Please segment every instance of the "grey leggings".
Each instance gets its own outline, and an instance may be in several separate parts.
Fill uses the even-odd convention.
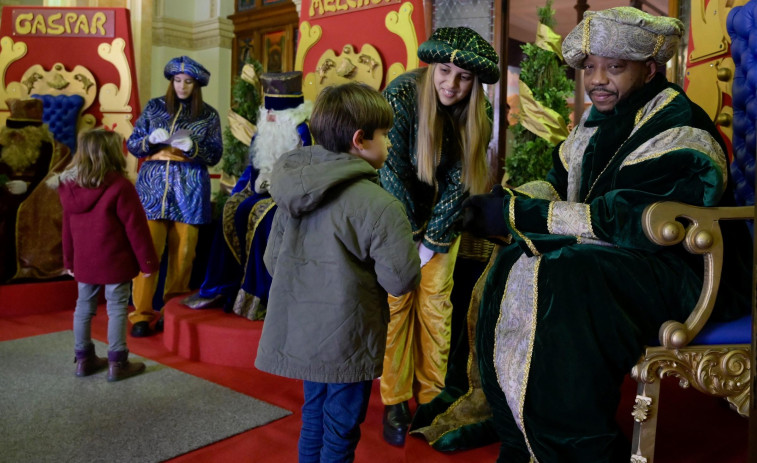
[[[78,297],[73,319],[73,327],[76,350],[85,350],[92,344],[91,337],[91,318],[96,314],[98,299],[98,294],[101,286],[105,287],[106,310],[108,317],[108,337],[109,351],[123,351],[127,349],[126,342],[128,304],[131,288],[131,281],[121,283],[100,285],[77,282],[78,286]]]

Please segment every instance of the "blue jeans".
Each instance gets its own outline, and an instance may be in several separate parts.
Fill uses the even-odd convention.
[[[128,281],[123,283],[99,285],[77,282],[78,288],[78,297],[73,318],[73,327],[76,350],[84,350],[92,344],[91,337],[91,319],[96,313],[98,302],[98,294],[101,286],[105,287],[106,310],[108,317],[108,335],[109,351],[123,351],[127,349],[126,338],[128,303],[132,283]]]
[[[299,463],[324,463],[353,462],[354,453],[360,438],[360,425],[365,418],[373,381],[366,381],[354,383],[320,383],[304,381],[304,403],[302,409],[302,426],[298,445]]]

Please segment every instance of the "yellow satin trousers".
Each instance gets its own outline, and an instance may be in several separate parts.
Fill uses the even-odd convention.
[[[168,247],[166,276],[164,284],[163,299],[165,301],[179,294],[190,292],[189,283],[199,235],[199,226],[164,220],[148,220],[148,225],[158,258],[162,257],[166,244]],[[153,297],[157,288],[159,272],[155,272],[148,277],[141,273],[133,279],[133,288],[132,297],[135,308],[129,315],[129,320],[132,324],[143,321],[150,322],[152,327],[161,317],[153,310]]]
[[[397,404],[414,397],[419,404],[430,402],[443,389],[450,347],[450,338],[452,307],[450,297],[453,286],[453,272],[460,241],[458,237],[446,254],[436,253],[421,270],[422,279],[418,288],[412,292],[399,297],[389,296],[390,318],[388,328],[387,343],[380,386],[382,400],[385,405]]]

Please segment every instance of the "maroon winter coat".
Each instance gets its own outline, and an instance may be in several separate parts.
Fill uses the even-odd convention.
[[[140,270],[145,273],[155,273],[160,266],[148,227],[146,216],[133,184],[125,177],[116,173],[108,174],[100,188],[82,188],[75,183],[75,173],[68,170],[48,181],[49,186],[57,187],[63,209],[63,221],[62,232],[64,267],[73,271],[75,281],[92,284],[109,284],[126,282],[137,276]]]

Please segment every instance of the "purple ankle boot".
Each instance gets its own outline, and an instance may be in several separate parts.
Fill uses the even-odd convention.
[[[129,350],[125,350],[123,351],[108,351],[108,358],[109,367],[108,372],[108,381],[110,382],[122,380],[138,374],[145,370],[145,364],[141,362],[129,362],[128,358]]]
[[[75,375],[78,377],[88,376],[97,372],[107,367],[109,362],[104,358],[96,357],[94,345],[90,345],[88,348],[81,350],[75,350],[75,356],[76,368]]]

